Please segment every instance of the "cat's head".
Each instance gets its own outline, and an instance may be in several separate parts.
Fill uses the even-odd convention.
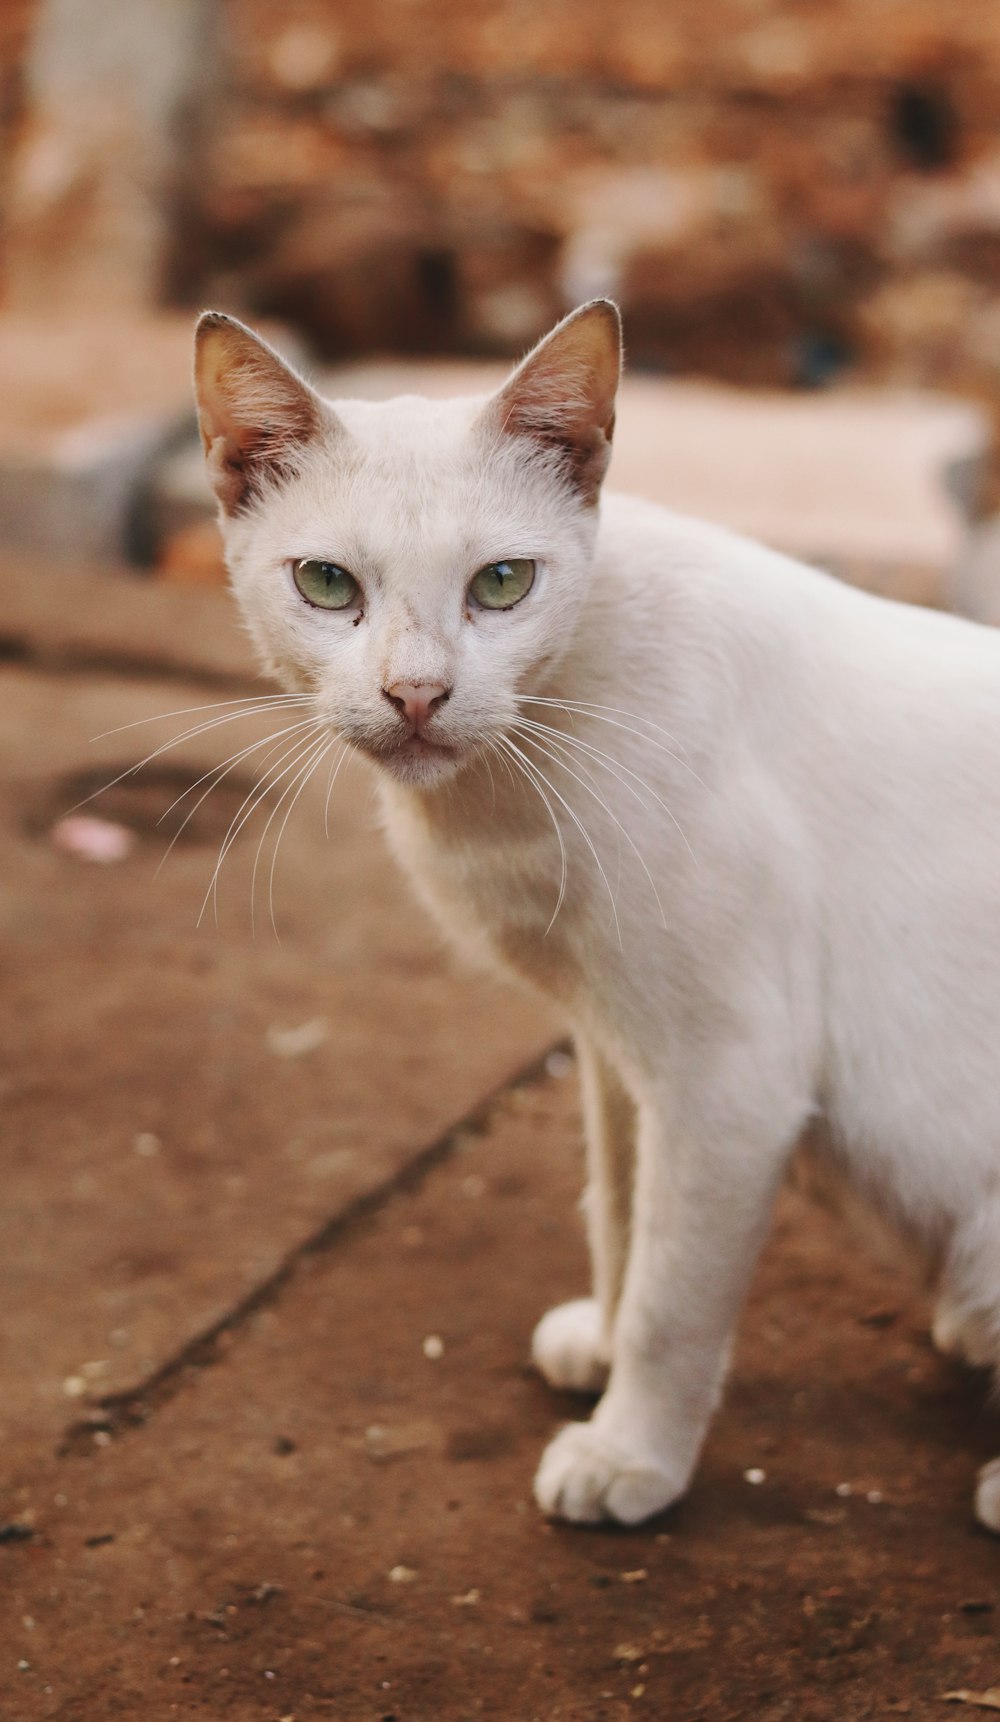
[[[499,737],[518,716],[518,694],[536,685],[569,645],[592,559],[600,485],[609,459],[621,349],[619,314],[609,301],[595,301],[568,317],[526,358],[495,397],[434,401],[410,396],[384,402],[324,401],[252,332],[230,317],[206,312],[197,328],[196,381],[201,430],[237,598],[265,663],[288,690],[313,695],[318,716],[402,781],[427,785],[444,780]]]

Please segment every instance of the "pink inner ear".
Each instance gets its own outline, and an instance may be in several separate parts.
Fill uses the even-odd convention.
[[[494,402],[501,429],[509,434],[522,434],[559,453],[574,487],[585,501],[594,502],[610,457],[610,441],[614,426],[616,392],[620,373],[620,328],[615,308],[603,301],[573,314],[537,347],[515,372]]]
[[[264,343],[237,322],[223,319],[204,321],[199,330],[196,364],[196,382],[201,430],[212,484],[225,513],[236,513],[265,479],[285,477],[290,469],[292,453],[310,440],[321,429],[322,409],[318,398]]]

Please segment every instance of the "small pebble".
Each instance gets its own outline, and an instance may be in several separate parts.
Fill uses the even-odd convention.
[[[853,1492],[851,1483],[843,1482],[836,1486],[835,1491],[836,1495],[841,1498],[847,1498],[851,1496]]]
[[[444,1343],[441,1337],[436,1334],[426,1336],[422,1343],[422,1349],[425,1356],[432,1361],[442,1358],[444,1351]]]
[[[866,1499],[869,1504],[880,1504],[883,1500],[883,1495],[880,1490],[874,1489],[866,1492]]]
[[[574,1066],[574,1061],[571,1055],[562,1049],[555,1049],[546,1056],[545,1065],[546,1072],[551,1078],[562,1079],[570,1075]]]
[[[388,1576],[391,1582],[398,1584],[408,1584],[413,1582],[417,1576],[416,1570],[405,1565],[399,1564],[390,1569]]]
[[[133,1146],[135,1153],[141,1157],[150,1158],[157,1156],[161,1151],[162,1143],[159,1137],[152,1132],[145,1131],[137,1134],[134,1139]]]
[[[81,1375],[72,1375],[65,1378],[62,1384],[62,1389],[65,1395],[75,1398],[83,1396],[86,1392],[87,1384],[85,1378]]]
[[[641,1568],[623,1571],[620,1575],[622,1581],[627,1584],[634,1584],[643,1582],[647,1579],[648,1575],[647,1569]]]
[[[267,1030],[265,1038],[268,1049],[274,1056],[284,1059],[295,1059],[303,1057],[316,1050],[327,1039],[329,1031],[328,1023],[322,1018],[314,1018],[296,1027],[284,1029],[272,1024]]]
[[[752,1467],[744,1471],[743,1476],[746,1482],[754,1486],[758,1486],[764,1483],[766,1479],[766,1473],[763,1469],[756,1467]]]

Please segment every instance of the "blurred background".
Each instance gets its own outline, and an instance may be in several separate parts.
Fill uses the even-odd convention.
[[[578,301],[612,293],[624,309],[631,373],[713,379],[748,390],[824,391],[871,386],[941,391],[979,406],[976,459],[962,446],[963,505],[987,515],[998,491],[987,439],[1000,407],[1000,11],[977,0],[615,0],[134,0],[2,0],[0,386],[6,385],[15,479],[6,536],[161,567],[181,578],[220,577],[208,535],[165,546],[164,533],[204,515],[193,464],[177,457],[151,506],[147,468],[102,479],[68,536],[56,529],[62,501],[24,468],[26,434],[43,440],[89,419],[102,425],[99,465],[106,474],[110,418],[131,413],[161,454],[163,417],[183,405],[187,383],[187,311],[211,303],[267,324],[300,358],[335,366],[388,355],[508,360]],[[830,563],[837,548],[792,533],[788,546]],[[890,417],[872,434],[891,462],[897,437]],[[462,386],[460,374],[426,372],[426,387]],[[738,512],[734,523],[780,539],[782,532]],[[719,512],[696,481],[691,511]],[[362,386],[385,392],[389,383],[367,373]],[[844,510],[857,474],[842,472]]]

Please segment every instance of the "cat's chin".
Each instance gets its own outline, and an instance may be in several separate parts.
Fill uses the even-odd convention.
[[[466,756],[454,748],[428,742],[415,737],[400,746],[387,751],[365,749],[374,763],[397,782],[417,788],[431,788],[452,778],[461,767]]]

